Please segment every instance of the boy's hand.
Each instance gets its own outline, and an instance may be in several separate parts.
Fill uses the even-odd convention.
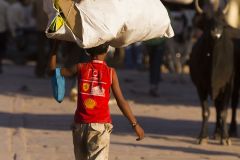
[[[138,123],[137,125],[132,128],[136,131],[135,132],[138,137],[136,140],[139,141],[143,139],[144,137],[144,131],[140,125]]]

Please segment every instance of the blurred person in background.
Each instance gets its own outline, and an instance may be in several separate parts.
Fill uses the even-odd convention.
[[[7,14],[9,27],[11,35],[16,45],[18,51],[20,55],[18,56],[16,55],[20,64],[24,63],[25,60],[24,57],[26,53],[26,49],[31,41],[29,41],[29,35],[35,31],[35,25],[36,23],[32,13],[33,13],[33,8],[32,1],[30,0],[19,0],[17,1],[8,7],[8,11]]]
[[[184,82],[183,75],[183,69],[189,58],[191,51],[193,43],[192,42],[192,28],[190,23],[191,16],[189,19],[187,16],[189,12],[188,12],[184,10],[179,10],[181,11],[174,11],[170,12],[172,23],[173,28],[175,33],[175,37],[166,40],[166,57],[165,55],[166,64],[169,70],[174,76],[174,82],[178,82],[180,79],[180,82]]]
[[[2,68],[2,64],[3,54],[4,54],[6,50],[7,40],[7,27],[8,29],[7,20],[7,10],[9,6],[9,4],[4,0],[0,0],[0,75],[3,71]]]
[[[43,0],[35,0],[33,3],[33,14],[36,21],[36,27],[37,45],[37,57],[35,71],[35,75],[40,78],[45,76],[46,73],[47,63],[46,59],[48,59],[48,54],[50,46],[50,41],[45,35],[45,30],[48,22],[48,18],[46,13],[44,12],[43,7]]]
[[[161,38],[157,38],[155,39],[149,40],[144,42],[144,45],[149,55],[149,71],[150,83],[150,87],[149,94],[154,97],[158,97],[159,96],[158,91],[158,87],[159,83],[162,79],[161,68],[160,68],[163,62],[163,58],[165,47],[165,39]]]
[[[125,60],[124,58],[125,63],[125,67],[128,69],[141,69],[142,65],[143,54],[142,47],[143,49],[142,44],[142,42],[137,42],[135,43],[130,45],[125,48]]]

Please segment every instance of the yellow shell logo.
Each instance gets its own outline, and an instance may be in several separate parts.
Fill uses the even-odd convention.
[[[83,83],[82,87],[84,92],[88,91],[90,86],[89,83]]]
[[[86,107],[86,108],[90,109],[94,109],[96,105],[96,101],[92,100],[94,99],[89,98],[85,100],[84,103]]]

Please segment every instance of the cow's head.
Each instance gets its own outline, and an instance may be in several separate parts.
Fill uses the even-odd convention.
[[[204,9],[201,8],[199,4],[199,0],[195,0],[195,6],[197,11],[200,15],[201,19],[200,21],[201,27],[206,34],[210,34],[214,39],[219,39],[222,35],[224,27],[227,25],[225,18],[225,14],[226,14],[229,8],[229,4],[227,3],[224,9],[220,9],[219,6],[219,0],[214,0],[215,3],[210,3],[206,4]]]

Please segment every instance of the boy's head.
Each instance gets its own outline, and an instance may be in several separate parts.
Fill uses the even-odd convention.
[[[96,47],[85,49],[88,54],[90,54],[91,58],[92,57],[99,55],[107,54],[109,47],[109,45],[107,44],[103,44],[101,45],[100,45]]]

